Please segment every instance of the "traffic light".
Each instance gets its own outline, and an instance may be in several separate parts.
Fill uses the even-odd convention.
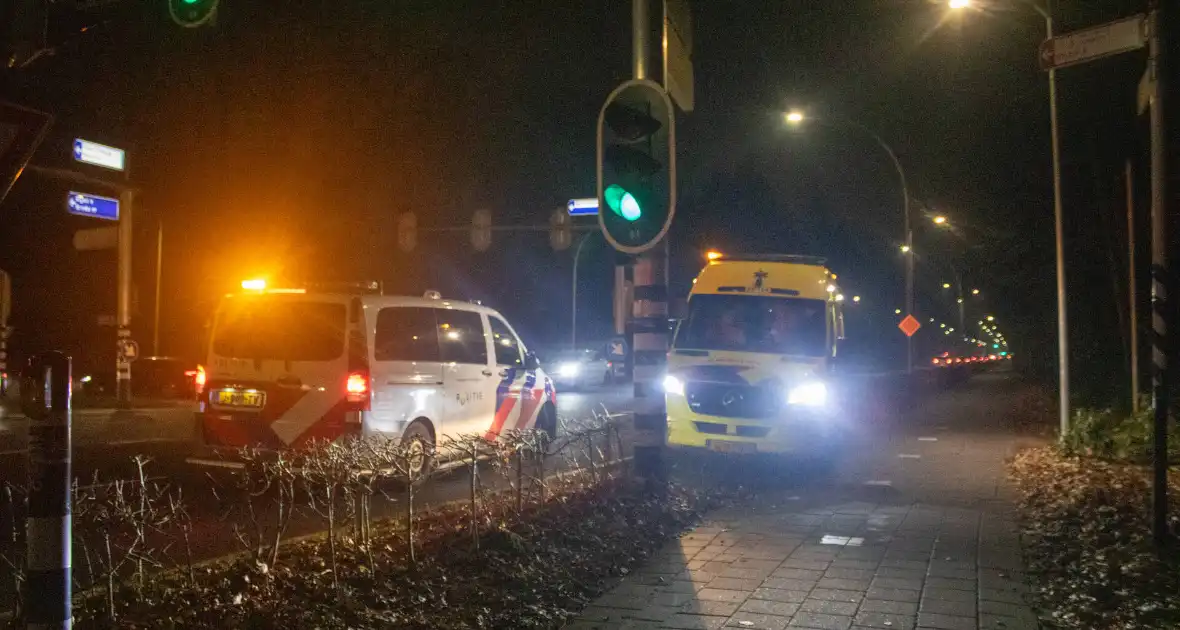
[[[622,84],[611,93],[600,111],[597,129],[597,186],[599,223],[608,242],[618,251],[636,255],[651,248],[664,236],[671,224],[675,209],[676,187],[674,111],[668,95],[659,84],[646,80],[631,80]]]
[[[199,27],[208,24],[216,15],[220,0],[167,0],[170,15],[174,22],[181,26],[189,28]]]

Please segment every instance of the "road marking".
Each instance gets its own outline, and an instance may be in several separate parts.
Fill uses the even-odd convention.
[[[933,437],[920,437],[919,436],[918,441],[925,442],[937,442],[939,438]]]
[[[864,542],[864,538],[860,537],[847,537],[824,534],[821,540],[821,544],[825,545],[846,546],[850,546],[857,547],[862,546]]]
[[[864,482],[864,485],[869,486],[877,486],[888,487],[892,485],[892,482],[889,480],[872,480]]]
[[[921,459],[922,456],[917,454],[907,454],[903,453],[897,455],[898,458],[905,459]]]

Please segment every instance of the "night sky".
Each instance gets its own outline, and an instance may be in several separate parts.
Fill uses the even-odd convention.
[[[4,98],[54,113],[57,122],[34,163],[67,166],[72,139],[79,136],[128,149],[132,178],[143,190],[137,237],[138,339],[150,339],[156,222],[165,228],[162,352],[197,357],[201,327],[218,296],[246,277],[382,279],[388,291],[418,294],[429,287],[500,308],[534,345],[567,337],[572,250],[552,252],[545,232],[496,233],[491,252],[473,252],[466,232],[423,232],[412,255],[397,249],[397,216],[414,211],[421,227],[467,227],[476,208],[489,208],[497,225],[541,226],[568,198],[594,195],[594,123],[603,99],[617,83],[630,78],[629,4],[626,0],[498,1],[224,1],[215,27],[187,30],[170,23],[164,0],[127,2],[80,14],[57,5],[51,34],[57,54],[2,77]],[[1036,63],[1044,21],[1019,0],[998,0],[952,16],[942,3],[923,0],[775,1],[694,1],[696,110],[678,120],[680,203],[672,233],[673,293],[684,295],[706,248],[828,256],[847,293],[865,297],[848,317],[853,342],[888,356],[901,348],[894,309],[901,306],[901,193],[892,164],[872,139],[839,120],[853,120],[873,130],[894,148],[905,168],[916,210],[920,313],[952,322],[954,301],[941,287],[955,265],[984,298],[971,301],[967,318],[993,312],[1033,371],[1049,374],[1055,361],[1053,247],[1047,79]],[[1125,379],[1119,303],[1125,290],[1123,160],[1136,162],[1140,206],[1146,215],[1146,125],[1135,113],[1135,90],[1146,54],[1132,53],[1058,73],[1075,361],[1085,361],[1084,396],[1111,397]],[[96,333],[93,316],[113,303],[113,255],[71,252],[60,186],[26,175],[0,210],[0,262],[17,276],[16,326],[25,333],[20,349],[76,344]],[[579,337],[608,336],[612,253],[596,234],[583,252]],[[1079,29],[1142,10],[1138,2],[1088,0],[1059,3],[1058,31]],[[787,130],[781,112],[796,106],[824,123]],[[924,215],[950,216],[954,231],[936,230]]]

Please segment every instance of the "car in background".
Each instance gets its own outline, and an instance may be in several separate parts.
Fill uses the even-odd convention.
[[[194,361],[179,358],[150,356],[139,358],[131,363],[131,388],[133,398],[161,400],[184,400],[195,401],[199,387],[203,385],[204,369]],[[75,372],[74,390],[76,395],[95,400],[114,398],[117,394],[117,384],[113,370]]]
[[[182,399],[195,400],[198,392],[199,381],[203,380],[204,369],[195,362],[171,357],[143,357],[131,363],[132,387],[133,394],[138,397],[158,399]]]
[[[615,381],[615,371],[613,363],[607,359],[603,351],[583,348],[557,351],[544,357],[546,367],[551,377],[559,389],[563,387],[570,390],[584,389],[595,386],[607,385]]]

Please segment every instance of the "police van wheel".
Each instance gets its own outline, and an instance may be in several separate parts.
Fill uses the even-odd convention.
[[[557,431],[557,421],[556,410],[552,404],[545,404],[540,413],[537,420],[536,428],[546,433],[550,439],[555,439]]]
[[[414,420],[406,429],[402,437],[403,443],[406,447],[407,466],[409,474],[414,478],[419,478],[430,473],[435,464],[435,448],[433,435],[426,423],[421,420]]]

